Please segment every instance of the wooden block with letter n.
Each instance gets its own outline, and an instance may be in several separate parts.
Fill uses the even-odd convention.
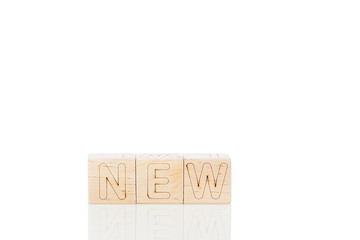
[[[183,159],[181,154],[138,154],[136,157],[136,172],[137,194],[137,203],[183,203]]]
[[[231,161],[229,156],[225,154],[184,154],[184,204],[195,203],[231,203]]]
[[[135,203],[135,154],[91,154],[88,159],[88,181],[89,203]]]

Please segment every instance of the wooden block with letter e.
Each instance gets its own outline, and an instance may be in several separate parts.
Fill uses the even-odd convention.
[[[88,181],[89,203],[135,203],[135,154],[91,154],[88,159]]]
[[[184,154],[184,204],[195,203],[231,203],[231,161],[229,156],[225,154]]]
[[[136,157],[136,173],[137,195],[137,203],[183,203],[183,159],[181,154],[138,154]]]

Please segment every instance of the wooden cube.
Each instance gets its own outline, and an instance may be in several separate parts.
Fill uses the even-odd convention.
[[[93,154],[89,155],[88,164],[88,181],[89,203],[135,203],[135,154]]]
[[[193,203],[231,203],[231,161],[229,156],[225,154],[186,154],[183,156],[184,160],[184,204]]]
[[[137,203],[183,203],[183,159],[181,154],[138,154],[136,157],[136,172],[137,194]]]

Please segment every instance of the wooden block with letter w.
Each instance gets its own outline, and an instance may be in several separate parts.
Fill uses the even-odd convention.
[[[193,203],[207,203],[211,204],[222,203],[231,203],[231,161],[229,156],[225,154],[186,154],[183,156],[184,162],[184,204]]]
[[[90,154],[88,160],[88,181],[89,199],[89,203],[135,203],[135,154]]]

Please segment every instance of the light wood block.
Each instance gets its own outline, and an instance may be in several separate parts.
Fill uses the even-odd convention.
[[[183,203],[183,159],[181,154],[138,154],[136,157],[136,171],[137,193],[137,203]]]
[[[88,181],[89,203],[135,203],[135,154],[91,154],[88,159]]]
[[[184,160],[184,204],[195,203],[231,203],[231,161],[229,156],[225,154],[186,154],[183,156]]]

